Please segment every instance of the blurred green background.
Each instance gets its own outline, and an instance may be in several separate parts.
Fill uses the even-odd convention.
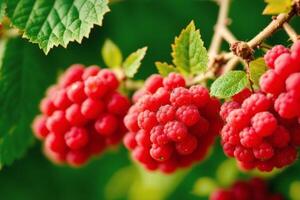
[[[132,165],[127,152],[123,147],[114,149],[80,169],[54,166],[42,155],[40,143],[35,142],[23,158],[15,162],[10,166],[3,167],[0,173],[0,200],[7,200],[88,200],[111,199],[127,199],[129,194],[131,199],[156,199],[160,196],[170,199],[207,199],[207,197],[200,197],[195,194],[199,188],[193,189],[197,180],[202,177],[209,177],[217,181],[222,185],[227,185],[237,176],[245,177],[250,174],[238,173],[231,161],[227,161],[220,148],[219,141],[217,141],[213,151],[205,162],[197,165],[190,172],[181,172],[171,177],[165,177],[161,174],[152,176],[142,173],[140,169]],[[59,48],[52,50],[48,56],[44,56],[35,45],[28,44],[39,54],[45,65],[40,67],[53,68],[50,70],[45,68],[45,74],[50,72],[49,83],[54,82],[56,74],[73,63],[96,64],[103,65],[100,55],[101,46],[106,38],[112,39],[121,49],[125,56],[139,48],[145,46],[149,47],[141,69],[136,78],[143,79],[156,71],[154,65],[154,61],[171,61],[170,52],[174,37],[193,19],[201,32],[206,48],[213,34],[213,27],[217,17],[218,7],[214,2],[207,0],[122,0],[111,5],[111,12],[105,16],[103,27],[94,28],[89,39],[84,39],[82,45],[71,43],[67,49]],[[262,29],[270,20],[270,16],[261,16],[265,4],[262,0],[233,0],[230,12],[232,21],[230,28],[237,38],[244,40],[250,39]],[[285,194],[289,199],[289,188],[292,181],[300,180],[299,164],[295,164],[281,173],[272,176],[270,180],[272,188]],[[268,44],[287,43],[288,37],[281,31],[268,40]],[[299,17],[291,23],[300,33],[300,22]],[[228,49],[228,45],[224,44],[224,50]],[[228,171],[232,170],[232,175]]]

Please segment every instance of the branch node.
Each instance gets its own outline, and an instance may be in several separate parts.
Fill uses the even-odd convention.
[[[238,41],[238,42],[233,43],[230,48],[232,52],[236,55],[240,57],[246,61],[250,61],[254,59],[253,58],[254,51],[247,43],[242,41]]]

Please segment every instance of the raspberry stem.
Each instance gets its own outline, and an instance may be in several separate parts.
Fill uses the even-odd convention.
[[[295,42],[300,38],[300,37],[297,33],[291,26],[290,24],[286,22],[286,23],[283,24],[283,27],[285,31],[289,36],[292,41]]]

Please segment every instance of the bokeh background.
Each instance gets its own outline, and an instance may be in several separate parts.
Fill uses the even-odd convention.
[[[166,177],[161,174],[150,175],[133,165],[124,147],[120,146],[113,149],[100,158],[95,159],[83,168],[75,169],[53,165],[42,155],[40,143],[35,140],[28,152],[20,159],[16,161],[10,166],[3,167],[0,172],[0,200],[85,200],[116,199],[170,199],[175,200],[208,199],[203,194],[216,184],[227,186],[237,177],[246,177],[252,175],[258,175],[257,172],[246,173],[238,172],[233,161],[227,159],[223,154],[218,141],[206,160],[189,171],[182,171],[172,176]],[[89,39],[84,39],[82,45],[71,43],[67,49],[59,48],[53,49],[47,57],[34,45],[26,44],[37,53],[45,69],[45,73],[49,73],[49,84],[54,83],[57,74],[72,63],[95,64],[103,65],[100,53],[101,48],[105,39],[110,38],[120,47],[124,56],[143,46],[148,46],[148,51],[136,79],[144,79],[151,74],[156,72],[154,61],[171,61],[170,50],[175,36],[193,19],[200,30],[206,47],[208,47],[213,33],[213,27],[217,17],[218,7],[213,1],[205,0],[121,0],[111,5],[111,12],[105,16],[103,27],[94,27]],[[237,38],[241,40],[248,40],[258,33],[270,20],[270,16],[262,16],[261,14],[265,6],[264,0],[233,0],[230,12],[231,23],[230,28]],[[290,196],[291,184],[300,181],[300,162],[281,172],[275,172],[267,176],[273,189],[282,192],[288,200]],[[288,38],[283,31],[280,31],[268,40],[269,44],[283,43],[288,45]],[[292,21],[293,26],[300,32],[300,22],[299,18]],[[223,50],[228,49],[228,44],[223,44]]]

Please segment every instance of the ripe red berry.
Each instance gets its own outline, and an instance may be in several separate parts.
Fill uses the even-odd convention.
[[[106,69],[101,69],[95,65],[84,69],[84,65],[74,65],[65,72],[59,79],[59,83],[49,88],[46,93],[46,96],[40,104],[40,108],[42,115],[37,116],[32,126],[35,136],[39,139],[45,142],[44,149],[46,156],[55,163],[60,164],[68,163],[71,166],[80,166],[84,164],[93,156],[99,155],[107,148],[120,142],[127,131],[123,123],[123,120],[130,106],[130,101],[124,96],[120,94],[117,90],[119,83],[114,73]],[[134,130],[138,130],[137,120],[127,117],[126,123],[129,127],[132,126]],[[127,137],[127,146],[133,148],[137,145],[135,135],[132,137]],[[142,138],[148,138],[148,145],[150,142],[150,138],[139,135],[137,138],[140,144],[145,145],[147,141]]]
[[[277,121],[275,117],[269,112],[259,112],[252,117],[251,121],[252,127],[253,127],[255,132],[260,136],[263,137],[271,135],[276,130],[277,126]]]
[[[276,59],[274,64],[275,66],[274,70],[281,78],[285,79],[291,74],[298,71],[299,70],[297,65],[296,65],[294,60],[289,53],[285,53],[283,54],[282,54]]]
[[[170,73],[167,77],[163,78],[159,75],[152,75],[146,82],[145,87],[139,90],[139,96],[134,98],[135,103],[129,110],[124,120],[124,123],[130,132],[125,136],[124,141],[126,147],[132,151],[133,158],[142,164],[146,168],[150,170],[154,170],[158,169],[166,173],[173,173],[177,168],[191,166],[194,162],[203,160],[208,150],[222,126],[222,122],[218,114],[220,107],[220,102],[216,99],[210,97],[208,90],[200,86],[193,86],[190,88],[186,88],[184,79],[181,75],[174,73]]]
[[[283,90],[284,92],[284,78],[275,72],[274,70],[270,69],[261,76],[260,81],[260,86],[262,91],[266,93],[270,93],[276,95],[280,94]]]
[[[286,48],[282,45],[277,45],[275,46],[265,54],[264,59],[266,63],[269,68],[274,68],[274,64],[276,59],[282,54],[287,53],[289,53],[289,49]]]

